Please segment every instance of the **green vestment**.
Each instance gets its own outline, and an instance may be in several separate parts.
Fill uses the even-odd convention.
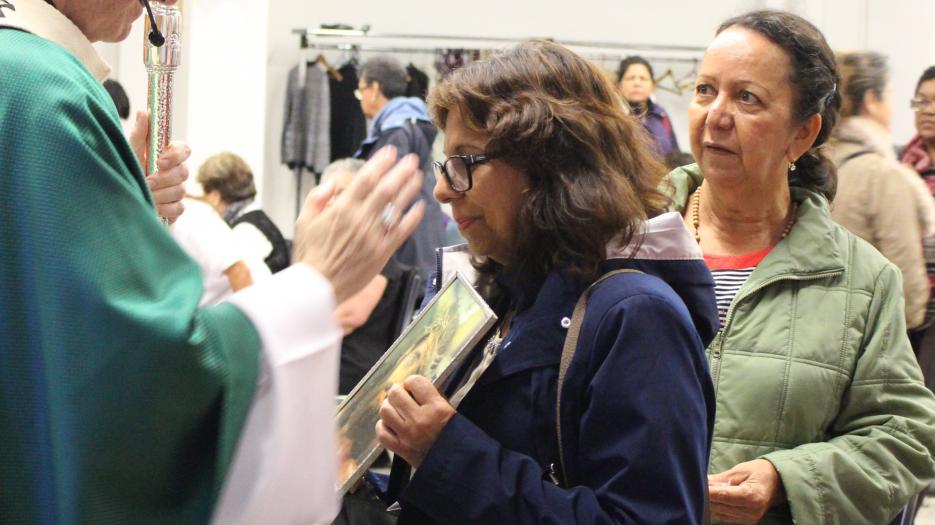
[[[124,136],[112,102],[100,84],[74,56],[55,43],[16,29],[0,28],[0,523],[207,523],[255,391],[260,342],[255,328],[241,311],[230,305],[198,309],[202,286],[198,267],[180,249],[157,218],[140,166]]]

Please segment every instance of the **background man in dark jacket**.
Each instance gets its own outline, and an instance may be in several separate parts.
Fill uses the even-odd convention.
[[[394,255],[396,262],[419,268],[424,279],[435,269],[435,248],[444,245],[445,223],[444,215],[432,192],[436,182],[432,168],[432,147],[437,131],[432,123],[423,100],[415,97],[406,98],[407,76],[404,66],[390,56],[377,56],[365,62],[361,67],[357,95],[365,116],[372,121],[367,137],[355,155],[356,158],[367,159],[385,145],[392,144],[397,148],[399,157],[412,153],[418,155],[424,178],[420,197],[426,205],[426,211],[421,223],[415,232],[399,249]]]

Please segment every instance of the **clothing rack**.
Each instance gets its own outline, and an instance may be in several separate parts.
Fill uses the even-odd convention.
[[[293,29],[292,33],[299,36],[301,48],[409,53],[433,53],[438,50],[451,49],[480,50],[499,50],[519,43],[525,39],[515,38],[388,33],[384,34],[369,33],[369,25],[361,30],[306,28]],[[639,55],[650,61],[696,63],[705,51],[704,47],[566,40],[548,39],[570,49],[587,59],[620,60],[631,55]]]

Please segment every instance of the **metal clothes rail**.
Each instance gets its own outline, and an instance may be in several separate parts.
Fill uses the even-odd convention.
[[[300,36],[300,46],[304,49],[373,51],[407,53],[433,53],[439,50],[453,49],[474,50],[498,50],[517,44],[525,39],[514,38],[387,33],[389,34],[370,33],[366,25],[363,29],[338,29],[304,28],[293,29],[293,34]],[[630,55],[639,55],[650,61],[697,63],[704,51],[704,47],[566,40],[548,39],[567,47],[580,55],[590,59],[607,60],[619,60]]]

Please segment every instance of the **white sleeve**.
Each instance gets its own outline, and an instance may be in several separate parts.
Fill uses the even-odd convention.
[[[188,254],[199,263],[205,275],[212,276],[219,276],[234,264],[243,258],[237,246],[234,234],[224,221],[206,204],[188,199],[185,201],[186,211],[172,226],[170,230],[177,241]]]
[[[319,274],[304,264],[297,264],[260,283],[236,293],[231,301],[249,317],[256,327],[262,341],[261,370],[256,393],[212,521],[218,525],[267,523],[295,523],[330,522],[337,515],[340,503],[336,493],[337,461],[334,426],[341,331],[334,315],[335,301],[331,284]]]

